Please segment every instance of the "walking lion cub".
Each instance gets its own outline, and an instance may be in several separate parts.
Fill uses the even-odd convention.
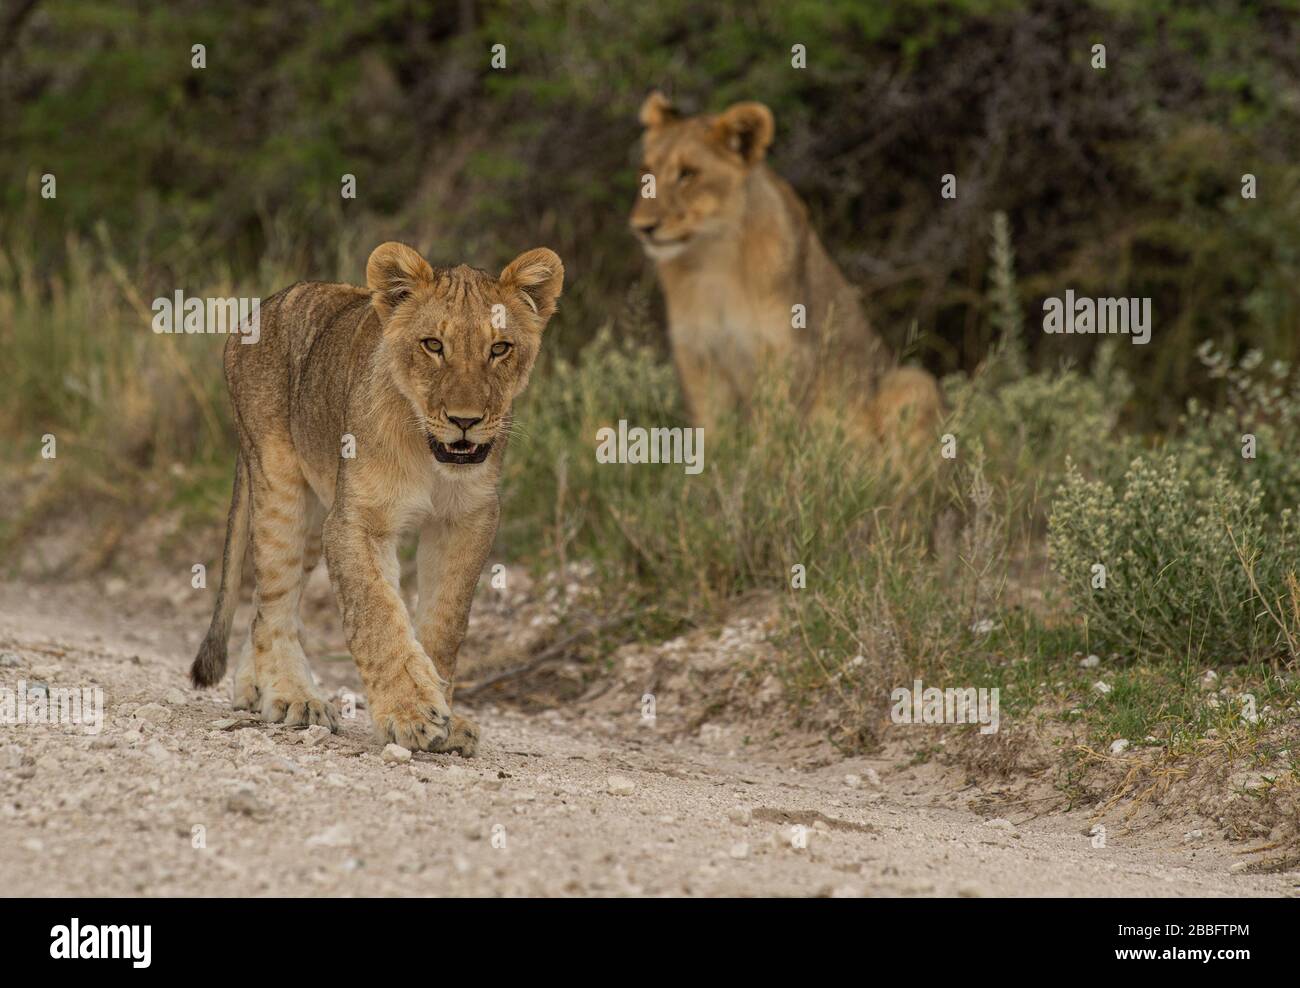
[[[810,412],[832,415],[850,429],[897,447],[913,448],[931,436],[943,406],[935,380],[924,370],[894,366],[891,354],[861,315],[857,294],[833,262],[809,224],[806,209],[792,188],[763,162],[774,133],[773,113],[762,103],[741,101],[717,115],[681,116],[660,92],[651,93],[641,108],[643,160],[641,189],[629,222],[656,267],[667,305],[671,349],[690,412],[697,425],[712,426],[723,412],[746,406],[763,371],[776,371]]]
[[[304,282],[279,292],[261,307],[260,340],[252,346],[233,335],[225,350],[225,369],[240,442],[216,612],[190,672],[196,686],[213,685],[223,677],[244,556],[252,543],[255,616],[234,677],[235,706],[259,710],[265,720],[337,728],[336,711],[315,685],[299,637],[299,605],[305,580],[324,552],[350,648],[367,690],[369,708],[378,737],[408,748],[473,754],[479,741],[476,725],[450,711],[454,674],[475,587],[496,533],[499,513],[497,489],[515,398],[524,390],[563,283],[564,268],[557,254],[543,247],[521,254],[497,276],[464,266],[435,269],[412,248],[391,241],[376,248],[367,261],[367,287]],[[418,603],[413,625],[399,591],[398,536],[418,528]]]

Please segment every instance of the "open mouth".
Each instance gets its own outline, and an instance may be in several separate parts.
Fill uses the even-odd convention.
[[[678,255],[686,249],[690,240],[690,234],[670,239],[661,239],[642,236],[641,238],[644,252],[655,259],[667,259]]]
[[[464,439],[451,443],[444,443],[429,435],[428,444],[436,460],[442,463],[457,464],[475,464],[484,462],[491,449],[492,443],[476,444]]]
[[[664,238],[649,236],[642,236],[643,242],[650,247],[663,248],[669,248],[684,245],[690,238],[690,234],[684,234],[673,238]]]

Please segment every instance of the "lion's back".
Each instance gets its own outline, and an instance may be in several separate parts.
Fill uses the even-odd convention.
[[[229,392],[241,418],[250,426],[288,426],[297,394],[310,391],[320,405],[334,405],[344,399],[347,382],[361,353],[372,341],[365,325],[372,315],[369,291],[351,285],[319,282],[299,282],[265,299],[260,308],[260,324],[255,338],[246,333],[227,342],[224,361]]]

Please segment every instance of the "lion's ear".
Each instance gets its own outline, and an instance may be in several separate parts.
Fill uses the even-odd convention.
[[[433,268],[415,249],[399,242],[390,241],[382,244],[373,251],[368,260],[366,272],[367,284],[372,293],[372,303],[380,316],[386,318],[393,309],[419,288],[432,284]]]
[[[668,98],[660,91],[656,89],[649,94],[643,102],[639,112],[639,119],[642,125],[648,129],[659,127],[678,118],[679,113]]]
[[[517,291],[529,308],[545,323],[554,312],[563,286],[564,270],[562,262],[555,252],[547,248],[536,248],[523,253],[503,269],[499,281],[507,291]]]
[[[714,124],[714,131],[719,140],[730,150],[738,154],[749,164],[755,164],[762,160],[774,136],[774,118],[770,109],[762,103],[747,101],[734,104],[717,117]]]

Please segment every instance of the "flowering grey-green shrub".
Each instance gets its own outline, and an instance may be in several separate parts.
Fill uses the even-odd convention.
[[[1239,483],[1223,465],[1207,470],[1204,460],[1167,453],[1135,457],[1118,481],[1088,480],[1070,463],[1050,517],[1049,550],[1053,565],[1088,622],[1089,633],[1104,647],[1134,658],[1189,658],[1199,663],[1242,661],[1275,657],[1287,651],[1288,634],[1276,619],[1292,613],[1288,577],[1295,568],[1297,537],[1294,513],[1287,508],[1274,515],[1265,510],[1261,482]],[[1098,565],[1105,567],[1103,587],[1098,585]]]
[[[1257,479],[1262,489],[1264,510],[1274,514],[1295,505],[1300,491],[1300,400],[1287,361],[1267,361],[1258,350],[1249,351],[1236,362],[1207,343],[1197,353],[1212,379],[1223,381],[1224,403],[1210,409],[1193,400],[1184,416],[1181,434],[1168,446],[1182,458],[1208,469],[1210,464],[1223,465],[1242,484]],[[1249,456],[1243,455],[1250,437]]]

